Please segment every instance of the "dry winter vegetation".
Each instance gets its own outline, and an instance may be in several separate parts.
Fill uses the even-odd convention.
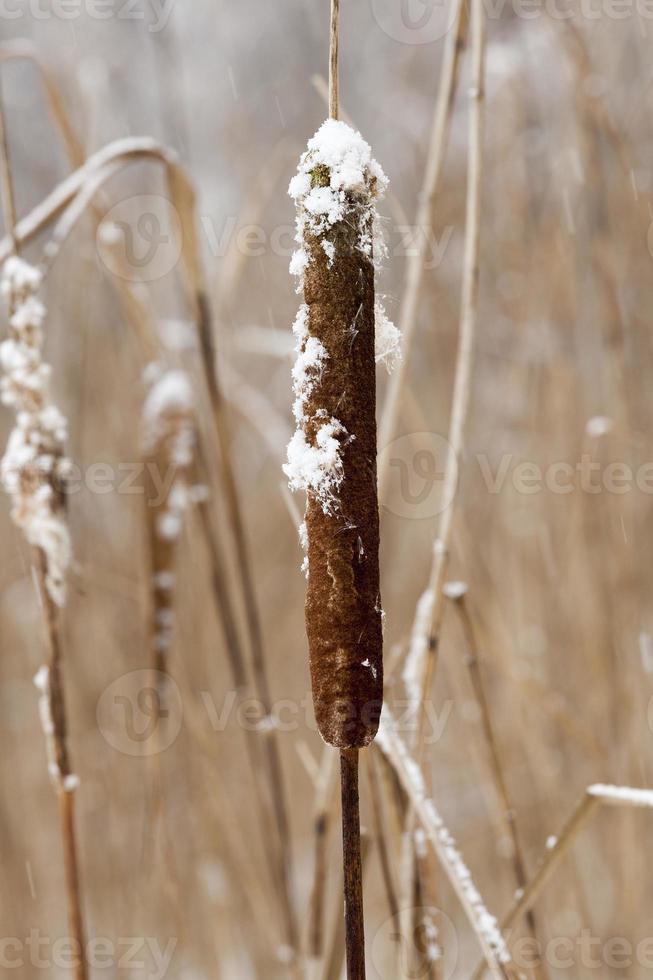
[[[346,969],[337,748],[341,746],[348,792],[359,746],[367,978],[641,978],[653,973],[650,849],[653,844],[653,439],[651,76],[653,24],[646,5],[559,7],[507,4],[341,3],[339,109],[329,97],[329,3],[279,0],[273,4],[143,3],[14,4],[0,10],[3,113],[2,412],[0,654],[1,972],[24,977],[341,980]],[[374,445],[369,419],[375,318],[385,705],[377,738],[375,714],[349,728],[333,704],[374,700],[380,674],[370,467],[361,478],[359,447]],[[309,611],[305,618],[302,537],[308,545]],[[348,958],[350,979],[362,977],[361,947]],[[350,899],[357,886],[356,861],[344,863]],[[297,213],[305,252],[292,258]],[[320,731],[312,707],[307,624]],[[65,937],[85,943],[85,963]],[[337,398],[340,379],[355,404]],[[402,360],[391,320],[402,329]]]

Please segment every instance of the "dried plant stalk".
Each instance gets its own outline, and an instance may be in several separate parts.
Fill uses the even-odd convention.
[[[144,403],[142,440],[147,476],[152,477],[156,471],[158,490],[147,479],[145,496],[150,564],[150,587],[152,599],[152,617],[150,640],[152,649],[151,664],[156,672],[156,685],[161,696],[163,680],[167,671],[167,656],[170,647],[174,617],[177,545],[183,523],[183,514],[192,493],[191,481],[196,437],[195,430],[194,399],[190,378],[181,370],[160,370]]]
[[[305,279],[305,296],[310,312],[310,335],[317,338],[329,353],[329,363],[306,406],[310,419],[306,427],[308,441],[315,445],[323,428],[323,417],[339,418],[342,443],[342,481],[337,514],[323,507],[322,502],[309,492],[306,514],[309,571],[306,610],[312,681],[318,725],[326,742],[341,747],[365,746],[375,734],[382,697],[382,640],[378,557],[379,529],[376,490],[376,457],[374,327],[374,283],[372,262],[356,250],[357,223],[343,222],[332,237],[337,252],[331,269],[319,242],[313,243],[311,264]]]
[[[382,698],[382,617],[378,566],[379,524],[376,485],[376,403],[374,270],[372,251],[374,200],[383,177],[362,138],[342,122],[328,121],[311,141],[290,190],[298,200],[301,249],[294,259],[294,268],[302,272],[305,301],[294,324],[300,351],[294,372],[298,429],[290,444],[286,471],[293,489],[307,489],[306,530],[308,584],[306,604],[306,620],[314,705],[319,729],[326,742],[341,749],[367,746],[376,733]],[[314,206],[324,207],[323,220],[311,217]]]
[[[293,327],[298,340],[298,357],[293,373],[296,398],[294,410],[298,428],[289,445],[286,470],[292,488],[308,491],[303,539],[307,550],[306,624],[314,706],[318,727],[325,741],[340,749],[347,980],[365,980],[365,959],[358,782],[358,749],[369,744],[377,733],[383,696],[382,633],[379,570],[379,521],[376,476],[376,352],[391,353],[397,341],[397,332],[375,301],[375,200],[387,182],[363,138],[338,119],[337,65],[339,4],[334,0],[331,10],[330,110],[332,115],[310,142],[289,189],[298,206],[297,237],[300,247],[291,260],[291,270],[301,277],[305,300]]]
[[[34,561],[48,648],[48,663],[39,670],[34,681],[40,693],[39,711],[46,744],[49,774],[57,796],[65,870],[70,937],[74,944],[73,970],[76,980],[86,980],[86,970],[82,905],[74,821],[74,794],[79,781],[72,771],[67,742],[67,727],[60,631],[60,610],[65,600],[65,577],[72,556],[65,514],[63,487],[68,469],[64,448],[67,431],[66,420],[49,398],[50,367],[42,359],[44,308],[37,295],[41,280],[40,272],[16,256],[11,256],[4,265],[2,288],[10,313],[9,337],[0,345],[0,360],[4,373],[0,390],[3,402],[16,411],[16,425],[10,437],[0,470],[3,486],[12,500],[12,516],[34,550]],[[8,167],[4,166],[4,201],[12,200]],[[3,129],[3,161],[7,160]]]

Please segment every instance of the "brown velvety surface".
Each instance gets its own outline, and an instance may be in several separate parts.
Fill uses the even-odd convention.
[[[331,229],[329,238],[337,248],[331,269],[319,242],[310,243],[311,261],[305,273],[304,295],[309,309],[309,332],[323,343],[329,354],[321,379],[306,404],[306,416],[310,421],[319,408],[340,421],[353,439],[341,436],[344,476],[335,513],[327,515],[309,492],[306,516],[309,568],[306,615],[314,705],[319,729],[325,741],[340,748],[366,746],[376,735],[382,698],[382,628],[379,583],[379,525],[376,480],[376,390],[374,344],[374,272],[372,262],[357,249],[358,222],[350,218]],[[312,442],[320,419],[306,423],[307,438]]]

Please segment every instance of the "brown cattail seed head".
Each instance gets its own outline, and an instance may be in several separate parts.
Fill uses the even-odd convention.
[[[298,240],[301,246],[290,266],[302,278],[305,302],[293,327],[298,339],[298,357],[293,371],[298,429],[290,443],[286,470],[292,488],[307,490],[305,531],[308,582],[306,616],[314,705],[320,733],[327,742],[343,749],[367,745],[376,734],[382,701],[382,617],[379,582],[379,526],[376,480],[376,437],[375,318],[384,324],[383,348],[388,352],[388,335],[397,334],[380,307],[375,307],[374,269],[375,200],[387,182],[364,140],[344,123],[329,119],[311,141],[289,190],[298,204]]]

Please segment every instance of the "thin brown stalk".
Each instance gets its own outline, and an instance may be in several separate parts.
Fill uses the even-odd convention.
[[[132,161],[149,159],[162,163],[165,169],[172,201],[176,207],[182,226],[182,267],[197,320],[204,373],[213,411],[213,419],[220,452],[223,486],[236,552],[250,638],[253,675],[256,694],[267,713],[271,714],[271,701],[263,650],[262,633],[254,591],[251,567],[234,473],[225,407],[216,372],[211,319],[202,269],[194,215],[194,190],[173,153],[150,138],[128,138],[108,145],[88,159],[84,165],[59,184],[15,229],[16,241],[20,244],[29,242],[52,221],[59,217],[86,187],[88,181],[97,179],[98,189],[115,172],[113,164],[124,166]],[[298,933],[292,893],[291,838],[277,735],[273,730],[265,740],[268,777],[280,847],[283,857],[283,901],[286,941],[296,951]],[[7,237],[0,243],[0,262],[8,255],[12,244]]]
[[[432,564],[427,595],[429,600],[424,623],[416,623],[415,634],[424,630],[425,635],[414,636],[413,640],[425,645],[425,653],[420,662],[419,703],[414,708],[417,723],[410,743],[419,759],[422,753],[425,704],[434,676],[443,605],[442,590],[446,573],[458,479],[458,471],[462,453],[470,396],[474,339],[476,329],[479,277],[480,231],[480,210],[482,181],[485,32],[485,15],[481,0],[474,0],[471,12],[470,35],[472,70],[470,98],[465,245],[459,338],[448,441],[450,448],[447,458],[442,487],[442,498],[447,504],[441,515],[436,539],[434,543]],[[414,860],[405,865],[407,875],[404,879],[403,890],[409,901],[413,892],[416,869]],[[411,837],[414,830],[414,817],[410,811],[407,817],[407,829]],[[462,32],[462,12],[457,26]]]
[[[331,0],[330,37],[329,72],[329,116],[333,119],[339,119],[339,24],[340,0]]]
[[[319,980],[342,980],[345,955],[345,919],[342,913],[342,897],[344,886],[343,875],[341,875],[336,897],[336,913],[333,919],[328,951],[319,974]],[[371,843],[367,833],[361,831],[361,865],[363,880],[367,869]]]
[[[77,167],[82,165],[84,158],[83,149],[65,107],[63,99],[53,76],[34,45],[29,40],[23,38],[10,41],[0,45],[0,63],[4,64],[13,61],[26,61],[34,66],[42,81],[50,114],[59,133],[72,166]]]
[[[395,919],[399,912],[399,906],[386,827],[380,783],[377,767],[376,753],[370,751],[367,755],[367,766],[372,816],[375,840],[378,848],[379,858],[389,914],[391,918]]]
[[[434,602],[430,619],[429,639],[431,647],[437,641],[443,605],[442,585],[448,561],[459,466],[462,457],[471,390],[474,345],[478,315],[481,197],[483,170],[483,132],[485,87],[484,72],[485,48],[485,13],[481,0],[473,0],[470,33],[471,39],[472,74],[470,93],[469,146],[465,242],[460,329],[448,440],[450,447],[443,482],[443,500],[450,502],[442,514],[434,551],[430,582]]]
[[[330,840],[336,797],[335,791],[337,774],[336,755],[329,746],[324,748],[322,765],[318,775],[314,824],[314,862],[313,881],[309,900],[308,923],[308,954],[311,959],[318,960],[322,957],[324,950],[324,913],[326,894],[328,845]]]
[[[510,797],[486,691],[479,659],[479,647],[466,593],[461,591],[453,600],[459,614],[467,646],[467,650],[465,658],[476,702],[479,710],[482,728],[491,766],[493,780],[505,822],[510,836],[513,866],[517,888],[521,891],[526,887],[527,879],[526,865],[517,825],[516,814]],[[528,927],[533,937],[537,938],[538,932],[535,912],[531,909],[527,914]],[[536,972],[544,973],[543,966]]]
[[[365,980],[365,948],[359,803],[358,779],[359,753],[357,748],[340,750],[342,819],[344,886],[345,908],[345,940],[347,971],[347,980]]]
[[[14,235],[14,230],[16,223],[16,213],[11,172],[8,139],[4,108],[4,96],[2,90],[1,76],[0,79],[0,175],[2,194],[2,207],[5,220],[6,232],[9,236],[10,248],[10,253],[16,253],[16,243]]]
[[[488,930],[489,915],[472,880],[469,870],[463,865],[454,843],[432,801],[426,794],[426,789],[419,765],[397,734],[395,723],[389,708],[384,704],[382,728],[377,739],[380,748],[395,770],[412,808],[442,868],[446,875],[477,938],[492,977],[508,980],[509,954],[497,929]]]
[[[58,805],[66,887],[68,925],[70,936],[75,948],[73,968],[75,980],[87,980],[87,969],[85,953],[85,932],[75,824],[74,799],[76,786],[71,768],[67,739],[67,716],[63,680],[63,661],[61,644],[59,611],[52,599],[46,584],[46,559],[42,550],[36,549],[34,563],[49,655],[48,659],[49,681],[46,696],[49,700],[52,723],[52,736],[57,775],[55,787]]]
[[[554,847],[547,852],[534,875],[516,902],[500,924],[503,931],[508,930],[532,907],[563,857],[568,851],[580,832],[586,825],[595,812],[600,802],[596,797],[585,794],[564,826]],[[480,980],[485,975],[486,965],[481,963],[474,972],[472,980]]]
[[[221,624],[231,672],[232,682],[236,690],[242,694],[248,687],[247,666],[243,655],[238,628],[229,592],[228,577],[220,540],[214,528],[210,506],[206,500],[201,499],[195,504],[209,554],[212,588]],[[269,863],[271,876],[282,895],[285,888],[285,872],[286,864],[278,842],[269,836],[270,812],[269,794],[270,780],[266,776],[265,762],[269,752],[268,742],[271,734],[268,730],[262,737],[266,745],[261,745],[261,735],[246,725],[243,731],[246,749],[252,773],[261,835],[264,845],[264,853]]]
[[[46,738],[51,738],[56,775],[52,774],[57,794],[66,886],[67,911],[70,937],[74,945],[72,969],[76,980],[87,980],[84,924],[74,816],[74,794],[77,784],[71,768],[67,739],[67,718],[63,679],[63,663],[60,632],[60,615],[47,584],[48,564],[45,552],[37,547],[34,551],[34,564],[49,656],[47,685],[43,693],[51,723],[51,731],[46,731]],[[17,254],[18,246],[15,232],[16,214],[3,95],[0,83],[0,176],[3,210],[9,245],[9,254]]]
[[[86,980],[87,974],[84,939],[85,935],[82,906],[80,877],[78,863],[75,823],[75,794],[60,786],[57,791],[61,835],[64,855],[64,865],[68,906],[68,929],[75,946],[74,975],[76,980]]]
[[[454,20],[447,37],[431,131],[431,138],[415,220],[416,244],[407,257],[403,293],[398,325],[402,334],[402,358],[395,368],[389,381],[379,428],[379,445],[382,451],[388,446],[394,435],[398,419],[416,327],[422,288],[426,269],[426,254],[436,198],[439,188],[449,133],[461,53],[465,43],[466,21],[465,0],[452,0],[455,6]],[[387,485],[389,460],[382,456],[379,472],[379,498],[384,502]]]
[[[590,786],[587,790],[564,825],[556,839],[554,846],[548,849],[542,858],[534,875],[501,923],[502,930],[508,930],[524,915],[531,909],[560,863],[580,833],[596,813],[600,805],[620,807],[640,807],[653,808],[653,794],[645,790],[646,802],[639,801],[620,796],[622,792],[630,793],[642,791],[616,788],[616,793],[610,793],[610,787]],[[479,964],[471,980],[481,980],[485,972],[485,964]]]
[[[203,290],[197,294],[200,337],[204,373],[211,401],[216,434],[220,451],[223,487],[230,524],[235,542],[239,573],[249,633],[254,689],[268,717],[272,715],[272,702],[265,660],[262,632],[251,569],[251,561],[243,523],[237,487],[232,465],[231,443],[225,402],[218,383],[212,340],[213,332],[206,294]],[[269,777],[269,783],[280,853],[279,875],[282,885],[282,902],[287,945],[296,953],[299,935],[294,904],[291,837],[285,786],[277,734],[272,728],[266,737],[264,749]]]

